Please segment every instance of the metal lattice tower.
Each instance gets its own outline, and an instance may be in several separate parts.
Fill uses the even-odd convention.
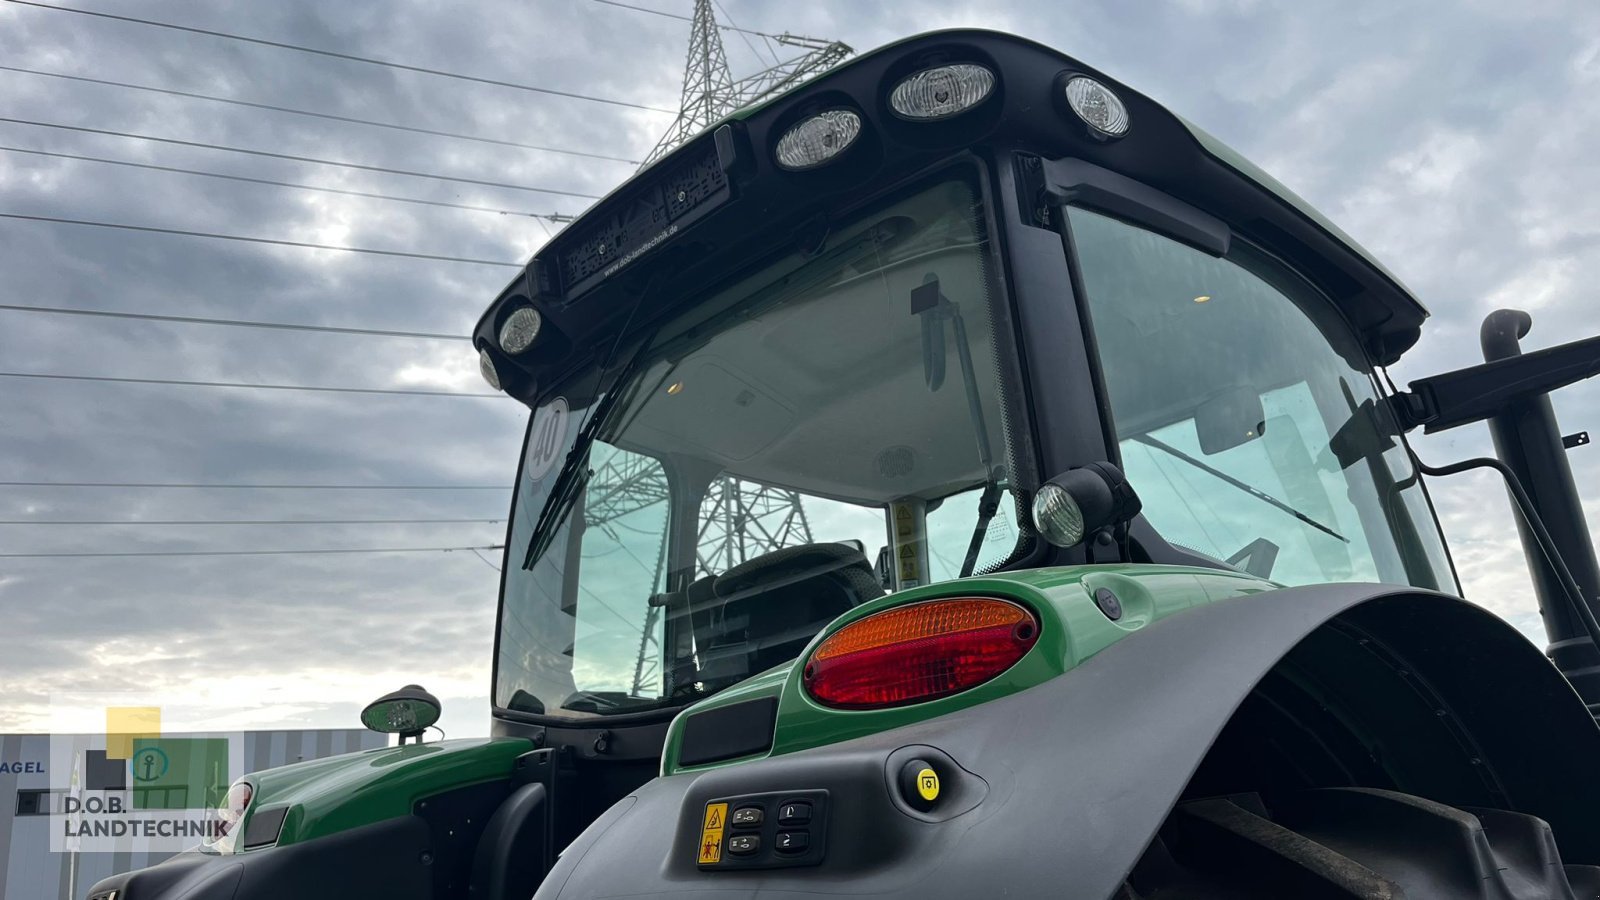
[[[735,81],[730,72],[721,38],[722,27],[715,20],[711,0],[696,0],[686,61],[679,114],[645,160],[646,166],[741,107],[786,90],[831,67],[854,52],[847,44],[784,33],[780,35],[759,35],[781,45],[805,50],[801,55]]]
[[[775,65],[736,81],[730,71],[711,0],[695,0],[678,116],[645,159],[646,166],[743,106],[787,90],[842,61],[854,51],[844,43],[788,34],[758,36],[805,52]],[[812,541],[811,530],[798,492],[745,482],[727,475],[716,479],[702,504],[695,577],[717,574],[762,553]],[[665,473],[645,456],[612,457],[591,479],[588,490],[585,522],[621,542],[611,523],[623,516],[669,499]],[[650,606],[643,624],[633,686],[635,695],[658,676],[661,651],[655,630],[660,608]],[[666,559],[665,538],[655,557],[652,590],[660,588]]]
[[[812,535],[800,495],[795,491],[746,482],[730,476],[722,476],[713,484],[701,506],[701,519],[697,542],[697,577],[724,572],[749,559],[774,550],[812,542]]]
[[[615,454],[590,479],[584,513],[586,527],[599,529],[620,546],[623,540],[612,524],[621,518],[669,499],[668,485],[661,467],[648,457],[634,454]],[[649,606],[642,627],[631,693],[637,695],[658,677],[661,652],[655,626],[661,612],[657,606]],[[666,559],[666,532],[664,528],[655,556],[650,590],[654,591],[660,587]],[[635,560],[644,567],[644,560]]]
[[[795,491],[745,482],[729,475],[716,478],[701,505],[695,577],[719,574],[751,558],[773,550],[812,542],[812,534],[800,495]],[[590,480],[585,508],[585,526],[598,529],[620,545],[622,539],[613,526],[617,519],[668,500],[668,485],[663,470],[651,459],[641,455],[616,454]],[[661,652],[656,626],[661,608],[650,605],[643,622],[631,693],[638,695],[659,677]],[[652,590],[659,589],[666,560],[665,531],[653,562]],[[642,567],[647,561],[636,559]]]
[[[668,499],[668,486],[660,465],[649,457],[631,453],[613,455],[589,481],[585,506],[586,526],[606,528],[610,522],[657,503]],[[656,583],[659,584],[659,564]]]

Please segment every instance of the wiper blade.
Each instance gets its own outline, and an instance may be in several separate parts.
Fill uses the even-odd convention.
[[[1351,543],[1350,539],[1304,513],[1252,486],[1148,434],[1133,436],[1132,440],[1161,451],[1212,475],[1240,490],[1347,544]]]
[[[629,384],[651,344],[651,338],[647,336],[615,378],[610,389],[594,408],[575,438],[574,443],[557,474],[551,490],[537,520],[524,556],[522,570],[530,570],[553,541],[557,523],[562,520],[593,474],[587,463],[592,445],[618,408],[623,394],[631,393]]]
[[[587,464],[588,443],[580,434],[567,460],[581,460],[580,464],[571,467],[564,463],[563,468],[558,474],[555,484],[542,509],[527,547],[521,568],[529,571],[548,548],[553,539],[554,530],[552,523],[563,517],[592,474]]]

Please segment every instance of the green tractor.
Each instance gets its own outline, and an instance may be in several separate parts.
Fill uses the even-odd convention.
[[[996,33],[951,30],[888,45],[717,125],[631,179],[547,244],[487,310],[473,334],[485,378],[532,410],[507,539],[494,663],[492,738],[402,745],[245,776],[223,842],[93,887],[91,898],[616,898],[620,897],[1569,898],[1600,896],[1600,659],[1594,610],[1600,575],[1575,491],[1547,392],[1600,371],[1600,341],[1520,354],[1527,316],[1497,312],[1484,326],[1485,364],[1394,387],[1382,373],[1416,341],[1427,311],[1377,261],[1285,188],[1194,126],[1097,70],[1031,42]],[[1476,466],[1498,467],[1512,490],[1550,641],[1548,658],[1502,620],[1463,600],[1421,477]],[[1488,420],[1501,457],[1429,470],[1409,451],[1405,434]],[[438,704],[413,685],[370,706],[368,725],[416,736]]]

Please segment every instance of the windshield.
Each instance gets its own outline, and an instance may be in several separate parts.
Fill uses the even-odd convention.
[[[1071,237],[1085,291],[1125,472],[1143,500],[1145,515],[1165,540],[1284,584],[1378,580],[1455,591],[1455,582],[1426,497],[1375,389],[1355,340],[1330,303],[1281,267],[1244,247],[1223,260],[1121,221],[1073,207],[1067,211]]]
[[[892,590],[992,569],[1025,550],[1029,539],[1012,490],[1019,467],[1010,429],[1010,363],[994,335],[1009,333],[992,275],[981,203],[969,182],[952,177],[835,228],[821,247],[791,254],[691,304],[653,335],[625,383],[609,385],[614,400],[575,479],[560,487],[547,534],[533,542],[533,531],[592,402],[555,398],[533,413],[514,507],[497,658],[495,705],[520,712],[575,718],[680,706],[794,657],[820,628],[851,607]]]

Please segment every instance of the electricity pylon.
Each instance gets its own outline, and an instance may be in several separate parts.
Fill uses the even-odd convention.
[[[813,542],[812,535],[800,495],[792,490],[747,482],[730,476],[722,476],[713,483],[702,504],[697,543],[697,576],[719,574],[749,559],[774,550]]]
[[[739,108],[786,90],[835,65],[854,52],[851,47],[843,43],[784,33],[779,35],[755,33],[763,39],[804,51],[800,55],[738,80],[731,76],[721,38],[722,27],[715,20],[711,0],[696,0],[678,115],[643,163],[647,166]]]
[[[854,49],[843,43],[784,33],[777,35],[753,32],[762,39],[804,51],[789,60],[774,59],[775,65],[735,81],[730,70],[711,0],[696,0],[678,115],[644,161],[645,167],[738,109],[791,88],[845,59]],[[747,482],[725,474],[714,481],[701,506],[694,577],[718,574],[761,553],[813,541],[800,495],[795,491]],[[625,515],[668,500],[668,485],[662,468],[647,457],[629,454],[614,456],[590,479],[585,521],[621,543],[611,523]],[[647,608],[633,681],[636,696],[658,677],[661,650],[655,628],[661,610],[653,604]],[[666,557],[665,536],[657,550],[650,591],[660,590]]]
[[[748,482],[726,474],[714,480],[702,502],[696,545],[696,577],[717,574],[769,551],[812,542],[813,537],[800,495],[796,491]],[[669,488],[664,471],[653,459],[642,455],[614,454],[590,479],[584,515],[586,527],[599,529],[620,546],[623,537],[613,528],[618,519],[669,500]],[[639,696],[659,677],[661,649],[656,629],[661,607],[649,604],[642,627],[631,693]],[[659,590],[666,559],[666,522],[657,548],[650,591]]]

